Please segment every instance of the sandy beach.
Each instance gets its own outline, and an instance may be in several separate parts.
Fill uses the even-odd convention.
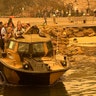
[[[65,26],[74,25],[78,25],[78,26],[82,25],[82,26],[86,24],[87,25],[95,25],[96,23],[96,17],[90,16],[85,17],[87,18],[81,17],[57,17],[56,20],[57,24],[54,24],[53,22],[53,18],[51,17],[52,18],[47,18],[48,26],[63,26],[61,25]],[[31,18],[28,17],[24,18],[12,18],[15,25],[19,19],[22,23],[30,23],[32,25],[42,25],[44,23],[44,19],[42,18]],[[9,18],[0,18],[0,21],[5,22],[7,22]],[[86,19],[86,23],[83,22],[84,19]]]

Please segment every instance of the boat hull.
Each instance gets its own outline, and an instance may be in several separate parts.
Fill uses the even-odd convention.
[[[29,70],[15,69],[7,66],[1,63],[0,64],[0,70],[4,75],[6,79],[6,82],[7,80],[8,84],[21,85],[51,85],[55,83],[64,73],[65,71],[66,73],[67,69],[59,70],[44,72],[30,71]]]

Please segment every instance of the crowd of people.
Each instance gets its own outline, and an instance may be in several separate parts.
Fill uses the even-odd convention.
[[[5,43],[7,43],[10,38],[13,37],[16,39],[22,36],[22,34],[26,31],[29,26],[30,28],[30,23],[26,23],[26,24],[21,23],[21,21],[17,21],[17,25],[15,26],[12,20],[12,18],[9,18],[8,22],[3,23],[1,20],[0,25],[0,46],[3,52],[4,52]]]

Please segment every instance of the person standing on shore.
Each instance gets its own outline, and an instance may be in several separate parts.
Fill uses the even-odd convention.
[[[43,19],[44,17],[44,21],[43,25],[47,25],[47,11],[45,11],[44,14]]]
[[[56,24],[57,24],[56,19],[56,15],[57,14],[53,13],[53,23]]]

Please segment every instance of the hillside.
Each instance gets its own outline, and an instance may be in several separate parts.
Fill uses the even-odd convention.
[[[90,8],[90,10],[93,10],[94,9],[96,5],[96,1],[94,0],[58,0],[60,1],[56,0],[8,0],[8,3],[7,1],[6,3],[7,0],[0,0],[0,15],[3,16],[13,15],[18,16],[28,16],[35,17],[39,14],[40,15],[42,15],[42,13],[46,8],[48,12],[51,11],[58,9],[59,10],[63,10],[64,12],[75,10],[78,6],[78,10],[80,11],[88,9],[86,8]]]
[[[58,8],[56,7],[61,8],[63,5],[62,1],[56,2],[59,0],[8,0],[8,2],[5,1],[7,0],[0,0],[0,14],[3,15],[22,15],[22,13],[26,13],[27,16],[29,12],[32,16],[32,14],[36,14],[37,11],[41,11],[42,9],[42,11],[46,9],[47,7],[49,11],[50,9],[54,8]]]

